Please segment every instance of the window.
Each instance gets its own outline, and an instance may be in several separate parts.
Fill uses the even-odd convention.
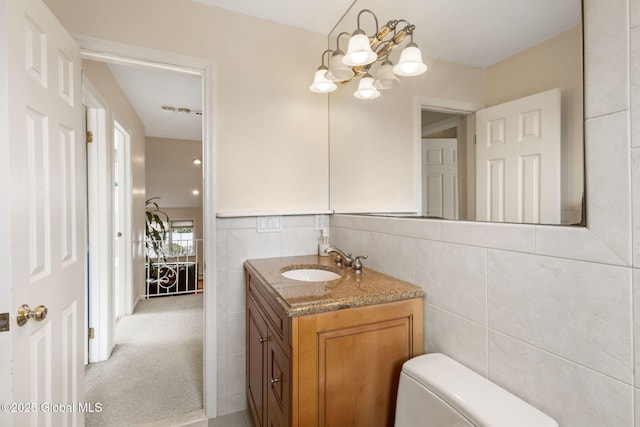
[[[170,220],[167,229],[167,241],[168,247],[166,252],[168,256],[183,255],[194,255],[195,227],[194,220],[187,220],[182,219],[178,220]]]

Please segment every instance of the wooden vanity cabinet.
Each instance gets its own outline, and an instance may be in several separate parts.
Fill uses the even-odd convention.
[[[247,320],[246,343],[247,359],[246,374],[247,378],[246,389],[248,404],[256,426],[285,427],[291,425],[288,421],[289,406],[291,400],[290,373],[291,365],[289,357],[283,348],[282,338],[275,332],[276,328],[269,319],[264,308],[265,301],[250,290],[247,294],[247,303],[246,316]]]
[[[290,317],[278,305],[256,276],[247,271],[247,396],[250,409],[256,427],[268,426],[299,427],[326,426],[393,426],[397,389],[402,363],[423,352],[423,299],[416,298]]]

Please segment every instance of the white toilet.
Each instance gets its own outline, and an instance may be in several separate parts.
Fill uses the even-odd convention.
[[[395,427],[558,427],[557,422],[539,410],[443,354],[434,353],[419,356],[408,361],[403,365],[398,391],[395,422]]]

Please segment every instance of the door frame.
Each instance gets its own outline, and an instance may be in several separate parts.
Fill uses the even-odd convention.
[[[203,90],[203,125],[202,129],[203,171],[203,222],[204,256],[204,334],[204,411],[207,418],[215,418],[217,414],[217,341],[216,280],[216,231],[214,175],[214,166],[216,109],[214,108],[215,96],[215,64],[210,60],[198,58],[110,41],[82,36],[73,36],[81,49],[82,58],[125,65],[136,65],[189,73],[201,77]]]
[[[125,254],[121,254],[122,261],[119,266],[119,270],[114,273],[114,299],[115,323],[119,320],[120,315],[128,315],[132,314],[134,307],[132,301],[132,249],[133,241],[131,237],[132,227],[132,204],[131,181],[132,177],[131,164],[131,137],[132,133],[114,113],[112,116],[112,125],[114,129],[114,143],[116,129],[123,134],[124,138],[123,145],[123,152],[118,160],[114,153],[113,160],[123,161],[123,165],[119,166],[122,169],[123,175],[120,180],[125,182],[123,187],[118,181],[118,190],[123,192],[120,197],[124,203],[121,207],[121,214],[123,222],[123,230],[113,230],[112,239],[116,237],[116,233],[122,232],[122,242],[113,244],[115,245],[120,244]],[[115,147],[111,144],[111,148],[115,151]],[[116,279],[115,275],[120,276]],[[119,298],[115,298],[116,294]]]
[[[450,114],[465,115],[472,114],[485,107],[484,105],[469,102],[426,96],[415,96],[414,117],[415,164],[416,190],[416,212],[423,212],[424,200],[422,160],[422,135],[423,129],[421,115],[422,110],[428,110]]]
[[[113,226],[111,210],[112,202],[111,184],[112,180],[111,159],[113,151],[111,146],[113,127],[109,125],[111,115],[106,103],[98,91],[87,78],[83,78],[82,89],[83,102],[87,108],[87,131],[91,131],[93,142],[87,144],[87,202],[88,216],[87,220],[88,242],[88,277],[86,301],[86,316],[87,328],[93,328],[96,332],[93,339],[88,339],[85,361],[93,363],[109,359],[113,346],[113,302],[111,296],[113,272],[112,266],[113,254]]]

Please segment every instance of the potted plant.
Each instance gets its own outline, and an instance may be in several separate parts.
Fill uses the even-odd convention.
[[[155,267],[150,260],[150,254],[154,257],[166,261],[166,256],[164,248],[167,233],[166,224],[168,224],[169,218],[167,214],[160,209],[156,201],[161,197],[153,197],[145,201],[146,214],[145,245],[146,260],[152,274],[155,274]]]

